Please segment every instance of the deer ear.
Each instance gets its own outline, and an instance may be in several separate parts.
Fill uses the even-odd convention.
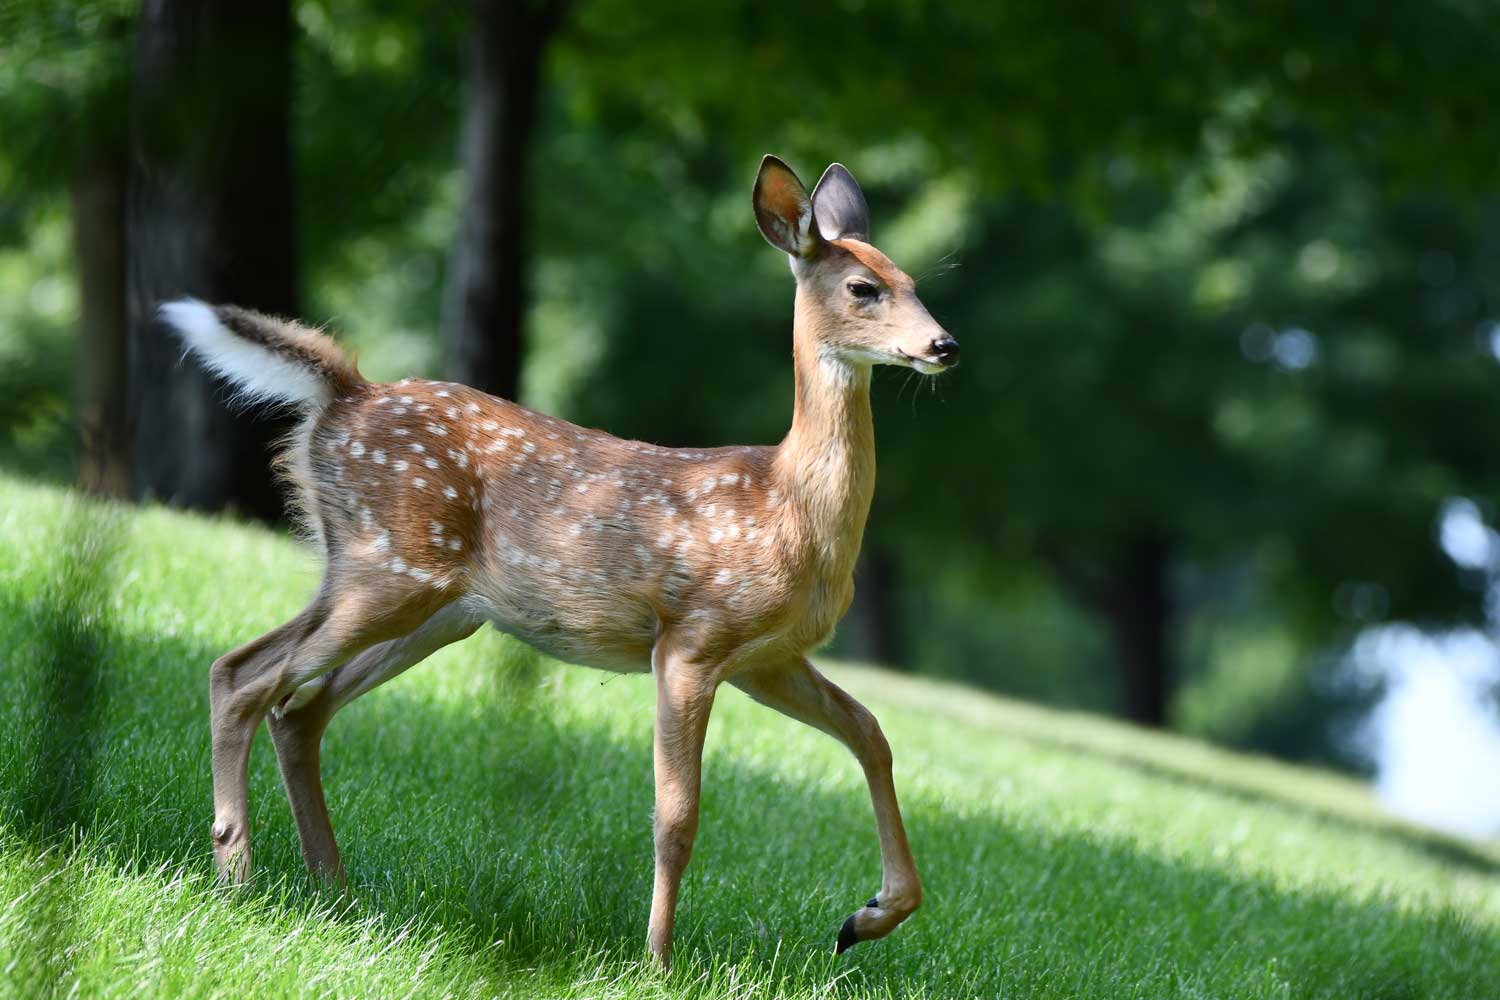
[[[833,163],[827,169],[815,187],[811,198],[819,231],[824,240],[850,238],[869,243],[869,214],[867,204],[859,186],[850,172],[839,163]]]
[[[771,245],[794,257],[805,258],[813,256],[821,242],[813,225],[813,207],[805,188],[794,172],[777,157],[767,154],[762,160],[753,191],[753,205],[758,228]]]

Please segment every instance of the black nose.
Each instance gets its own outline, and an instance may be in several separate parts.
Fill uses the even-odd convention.
[[[931,349],[938,361],[946,365],[952,365],[957,363],[960,351],[958,342],[950,337],[944,337],[932,342]]]

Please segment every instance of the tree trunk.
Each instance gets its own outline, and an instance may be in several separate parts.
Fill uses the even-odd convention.
[[[855,596],[839,630],[843,640],[843,655],[865,662],[890,666],[903,664],[903,648],[900,635],[899,610],[896,606],[895,593],[898,570],[894,561],[885,551],[867,545],[855,569]]]
[[[71,207],[81,306],[76,373],[79,429],[78,480],[83,489],[100,496],[123,497],[129,494],[131,445],[127,431],[126,191],[128,161],[123,145],[107,141],[104,146],[88,150],[71,187]]]
[[[272,442],[289,427],[288,414],[233,413],[226,407],[227,389],[191,362],[181,362],[182,349],[155,319],[160,302],[185,295],[283,314],[296,313],[296,268],[289,119],[292,25],[288,0],[145,0],[139,16],[132,81],[131,137],[132,155],[128,209],[130,428],[134,446],[132,493],[198,509],[232,508],[260,518],[278,518],[284,513],[281,494],[268,470]]]
[[[466,186],[445,294],[446,368],[450,378],[508,398],[516,397],[522,355],[526,292],[526,187],[529,152],[536,121],[543,50],[564,14],[566,0],[553,0],[536,9],[519,0],[474,0],[460,155]]]
[[[1106,619],[1123,681],[1123,708],[1126,718],[1143,725],[1159,727],[1166,726],[1173,679],[1171,647],[1172,601],[1170,590],[1170,543],[1162,536],[1150,532],[1130,537],[1111,563],[1101,609]]]
[[[1055,542],[1042,545],[1042,555],[1053,568],[1066,589],[1104,619],[1121,679],[1122,714],[1140,725],[1163,727],[1167,724],[1174,679],[1172,637],[1175,604],[1169,583],[1174,539],[1167,533],[1149,526],[1130,532],[1103,545],[1102,552],[1081,553],[1076,547]]]

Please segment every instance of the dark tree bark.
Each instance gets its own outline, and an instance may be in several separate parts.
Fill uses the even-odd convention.
[[[295,314],[297,301],[289,123],[293,30],[288,0],[145,0],[139,16],[132,81],[131,138],[132,156],[128,210],[130,423],[134,445],[132,493],[198,509],[232,508],[260,518],[280,518],[283,499],[268,470],[272,442],[290,425],[286,414],[232,413],[226,406],[227,390],[191,362],[181,362],[182,349],[154,318],[160,302],[188,294],[212,302],[230,302],[280,314]]]
[[[1175,680],[1172,646],[1175,605],[1170,583],[1173,543],[1170,535],[1149,527],[1129,533],[1109,546],[1104,554],[1087,558],[1061,544],[1044,546],[1044,555],[1068,590],[1101,617],[1107,627],[1122,682],[1122,714],[1135,723],[1155,727],[1166,726]]]
[[[1115,653],[1123,678],[1124,709],[1126,717],[1140,724],[1156,727],[1166,726],[1174,676],[1171,651],[1172,598],[1170,592],[1170,546],[1164,538],[1148,534],[1130,538],[1114,562],[1101,609],[1109,626]]]
[[[883,550],[867,544],[856,567],[854,599],[840,627],[844,655],[866,662],[890,666],[904,666],[904,651],[900,631],[899,610],[896,606],[896,586],[898,571],[895,561]]]
[[[446,368],[450,378],[508,398],[516,396],[522,355],[526,293],[526,193],[529,153],[536,122],[542,60],[546,45],[565,15],[568,0],[547,0],[537,7],[520,0],[473,0],[465,103],[460,150],[466,188],[445,292]]]
[[[71,206],[81,305],[76,373],[79,429],[78,478],[83,489],[100,496],[123,497],[129,494],[131,445],[127,429],[126,182],[128,167],[122,132],[87,150],[71,186]]]

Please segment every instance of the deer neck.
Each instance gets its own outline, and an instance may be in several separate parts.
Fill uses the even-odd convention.
[[[875,474],[874,434],[870,402],[870,364],[846,362],[819,348],[819,317],[807,306],[799,289],[794,325],[795,400],[792,427],[778,449],[775,466],[782,487],[797,513],[805,538],[825,570],[841,575],[853,571],[873,493]]]

